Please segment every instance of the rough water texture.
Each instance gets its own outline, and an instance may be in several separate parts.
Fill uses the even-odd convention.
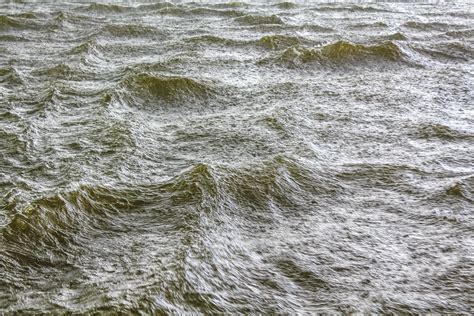
[[[98,4],[0,3],[0,313],[181,312],[220,313],[473,313],[474,193],[474,15],[472,3],[317,3],[313,2],[195,3]]]

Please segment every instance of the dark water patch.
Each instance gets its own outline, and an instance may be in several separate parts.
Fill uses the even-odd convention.
[[[263,37],[257,41],[257,44],[264,47],[268,49],[277,50],[289,47],[290,46],[295,46],[301,44],[301,41],[298,37],[281,35],[269,35]]]
[[[284,23],[282,19],[276,15],[265,16],[261,15],[247,15],[240,17],[234,20],[240,24],[247,25],[253,25],[272,24],[283,25]]]
[[[419,127],[417,134],[420,138],[429,140],[432,139],[437,139],[453,141],[458,140],[467,140],[474,139],[474,135],[464,132],[458,131],[449,127],[445,125],[433,123],[425,124]]]
[[[322,64],[338,64],[362,61],[404,61],[404,55],[398,46],[393,42],[389,41],[373,45],[368,45],[356,44],[345,41],[339,41],[317,48],[312,48],[299,45],[290,47],[276,54],[275,56],[263,59],[259,63],[266,63],[270,61],[283,64],[294,65],[315,62]]]

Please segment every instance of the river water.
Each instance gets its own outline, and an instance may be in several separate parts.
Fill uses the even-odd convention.
[[[99,313],[351,313],[473,313],[474,293],[474,51],[473,4],[468,2],[350,3],[285,2],[233,3],[200,1],[191,3],[3,3],[0,12],[0,312]]]

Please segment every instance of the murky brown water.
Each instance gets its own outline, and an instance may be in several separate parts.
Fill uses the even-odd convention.
[[[474,10],[470,2],[404,3],[304,3],[169,3],[87,4],[3,3],[0,11],[0,313],[172,312],[231,313],[429,313],[473,313],[474,254]]]

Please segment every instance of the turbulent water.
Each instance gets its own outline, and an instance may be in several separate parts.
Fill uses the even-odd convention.
[[[0,3],[0,313],[181,312],[216,313],[472,313],[474,304],[474,10],[471,2],[404,3],[345,3],[287,2],[233,3],[196,2],[98,4]]]

